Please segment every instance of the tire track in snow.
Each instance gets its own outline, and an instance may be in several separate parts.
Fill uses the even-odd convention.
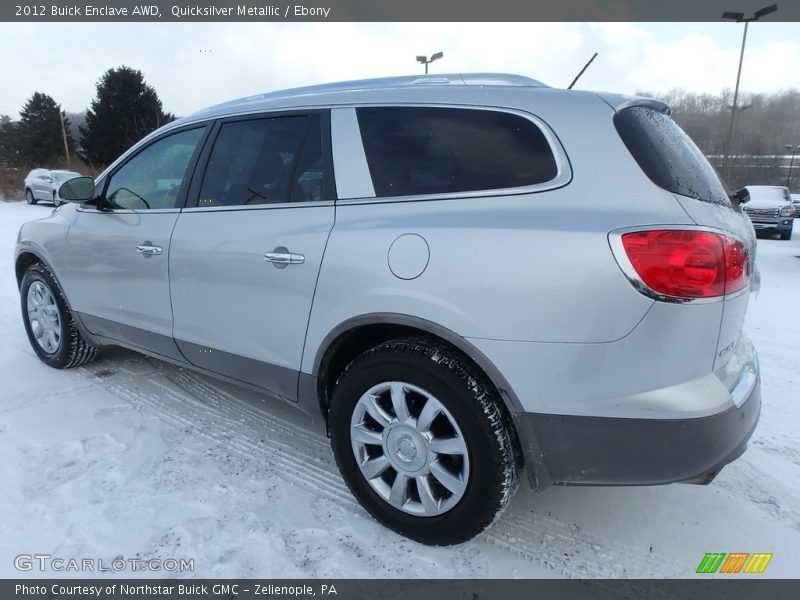
[[[744,499],[749,503],[767,512],[774,518],[800,529],[800,514],[794,509],[793,494],[783,483],[750,462],[745,457],[727,468],[726,476],[716,479],[715,484],[727,493]]]
[[[109,378],[104,381],[104,387],[117,396],[138,408],[144,408],[167,424],[186,432],[203,437],[225,453],[234,454],[250,463],[256,459],[285,479],[315,491],[324,493],[340,502],[346,501],[348,493],[343,483],[339,486],[329,480],[325,471],[312,464],[308,464],[292,455],[306,456],[302,444],[288,444],[277,438],[282,432],[277,426],[256,429],[242,419],[232,421],[218,418],[224,414],[210,411],[194,398],[170,389],[160,382],[147,381],[149,389],[142,389],[140,379],[135,388],[122,381],[116,381]],[[242,425],[253,432],[260,443],[252,442],[243,434]],[[220,452],[215,452],[214,457],[220,457]]]
[[[764,451],[770,454],[792,462],[796,465],[800,466],[800,453],[790,445],[788,440],[783,441],[777,437],[761,437],[754,439],[749,443],[754,447]]]

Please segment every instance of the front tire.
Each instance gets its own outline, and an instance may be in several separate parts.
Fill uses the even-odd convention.
[[[92,360],[96,353],[96,348],[88,344],[81,335],[76,326],[58,282],[47,267],[39,263],[34,263],[28,268],[23,277],[20,292],[23,321],[30,343],[40,360],[51,367],[62,369],[79,366]]]
[[[37,204],[37,200],[30,189],[26,189],[26,201],[29,205],[33,205]]]
[[[331,401],[330,424],[333,450],[341,473],[354,495],[370,514],[384,525],[409,538],[429,545],[450,545],[464,542],[479,534],[499,517],[512,497],[518,485],[521,460],[512,424],[491,384],[462,357],[450,349],[425,338],[404,338],[383,343],[362,354],[349,364],[337,381]]]

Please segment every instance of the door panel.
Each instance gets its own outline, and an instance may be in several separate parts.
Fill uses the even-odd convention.
[[[65,250],[65,290],[75,310],[90,316],[171,338],[172,319],[168,281],[168,256],[169,242],[179,211],[161,212],[103,212],[84,210],[70,229]],[[100,321],[86,319],[91,332],[120,339],[117,335],[121,330],[112,331]],[[144,244],[163,249],[161,254],[144,255],[136,249]],[[141,345],[125,334],[123,341]]]
[[[173,358],[181,356],[172,339],[172,311],[170,302],[168,262],[171,235],[187,192],[188,184],[206,127],[195,127],[166,135],[141,148],[109,176],[95,204],[102,208],[85,206],[78,210],[77,217],[68,234],[64,252],[64,268],[63,284],[74,310],[82,314],[89,331]]]
[[[229,119],[221,124],[203,169],[202,183],[193,183],[192,208],[183,209],[173,233],[170,257],[170,285],[174,318],[173,335],[184,356],[193,364],[260,387],[295,402],[305,336],[320,266],[335,214],[330,173],[326,115],[311,112]]]
[[[328,236],[334,221],[334,206],[332,202],[316,206],[297,204],[242,210],[215,210],[187,209],[180,215],[172,239],[170,258],[171,295],[174,314],[173,336],[189,361],[198,366],[262,387],[294,401],[306,330],[318,274]],[[285,265],[270,262],[263,256],[279,247],[303,256],[304,262]]]

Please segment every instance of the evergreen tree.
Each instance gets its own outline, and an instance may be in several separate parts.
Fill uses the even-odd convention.
[[[102,166],[109,164],[132,145],[152,131],[174,119],[174,115],[163,112],[162,104],[154,88],[145,82],[142,72],[125,66],[114,69],[110,69],[101,77],[96,86],[96,96],[86,114],[86,126],[79,128],[81,138],[82,158],[91,165]]]
[[[17,147],[16,140],[16,129],[15,125],[7,115],[0,115],[0,167],[4,167],[17,166],[18,162],[16,154]]]
[[[37,92],[25,103],[20,113],[20,121],[14,125],[10,124],[5,127],[12,130],[12,139],[16,148],[17,164],[30,165],[47,167],[66,158],[65,154],[61,120],[64,119],[64,129],[67,133],[67,142],[70,153],[74,153],[74,141],[69,133],[69,123],[59,104],[49,95]]]

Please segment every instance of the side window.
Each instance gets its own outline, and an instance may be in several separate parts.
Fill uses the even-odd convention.
[[[322,137],[321,120],[319,116],[314,114],[305,137],[301,151],[299,155],[293,178],[290,196],[290,201],[294,202],[307,201],[319,201],[323,199],[324,172],[322,148]]]
[[[547,139],[536,124],[522,116],[501,111],[451,108],[407,107],[367,107],[357,109],[359,125],[374,188],[378,197],[460,192],[519,187],[546,182],[557,176],[556,161]]]
[[[249,205],[321,199],[323,174],[320,119],[318,114],[257,119],[226,123],[221,128],[210,155],[198,202],[199,207]]]
[[[187,184],[187,169],[206,128],[201,127],[194,129],[180,132],[158,140],[137,154],[112,175],[107,188],[105,198],[111,208],[143,210],[156,209],[175,208],[183,186]]]

